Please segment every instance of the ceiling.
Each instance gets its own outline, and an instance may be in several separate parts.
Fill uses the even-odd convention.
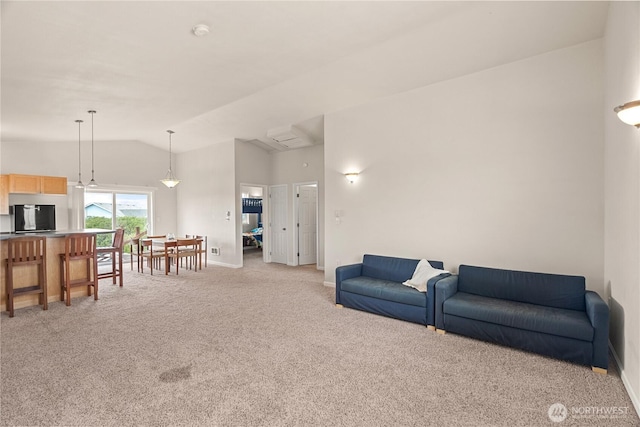
[[[316,144],[323,142],[323,114],[347,107],[601,37],[606,24],[607,2],[504,2],[358,1],[354,2],[322,1],[169,1],[1,1],[1,140],[5,142],[38,141],[46,142],[67,141],[77,138],[76,118],[85,120],[83,135],[90,136],[88,109],[95,109],[95,141],[141,141],[167,150],[167,129],[173,129],[173,151],[183,152],[236,138],[249,141],[266,141],[267,130],[293,125],[305,131]],[[195,24],[209,24],[211,31],[206,37],[197,37],[190,31]]]

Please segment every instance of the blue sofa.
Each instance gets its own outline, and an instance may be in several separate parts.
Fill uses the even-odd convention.
[[[431,326],[435,330],[435,317],[433,309],[435,294],[435,283],[442,278],[450,274],[444,273],[431,279],[427,283],[427,292],[422,292],[401,283],[411,278],[420,260],[365,254],[362,263],[341,266],[336,269],[336,305],[340,307],[344,306],[420,324]],[[442,269],[444,264],[439,261],[428,261],[433,268]]]
[[[585,290],[585,277],[527,272],[461,265],[457,274],[439,281],[436,287],[435,320],[438,332],[443,333],[447,331],[526,350],[552,357],[592,366],[595,372],[606,373],[608,361],[609,308],[597,293]]]

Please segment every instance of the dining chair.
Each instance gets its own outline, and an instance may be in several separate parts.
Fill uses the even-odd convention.
[[[39,304],[43,304],[43,310],[48,310],[46,270],[46,237],[19,237],[8,240],[8,258],[5,260],[6,264],[6,290],[7,294],[6,307],[10,317],[14,317],[14,298],[17,296],[38,294]],[[37,284],[33,284],[32,277],[25,276],[23,266],[37,267]],[[14,267],[19,267],[21,271],[18,281],[14,277]],[[29,285],[25,287],[23,282],[19,284],[24,286],[15,287],[16,282],[22,282],[27,281]]]
[[[182,260],[185,260],[187,266],[190,270],[194,265],[197,272],[198,266],[197,258],[199,243],[197,238],[179,238],[171,243],[171,248],[166,248],[167,252],[166,251],[165,273],[166,275],[170,271],[169,260],[175,261],[176,271],[177,276],[179,273],[179,266]]]
[[[196,238],[199,242],[198,248],[199,262],[200,269],[202,269],[202,264],[203,254],[204,256],[204,266],[207,267],[207,236],[199,235],[186,235],[187,238]]]
[[[136,227],[136,234],[127,242],[129,247],[130,259],[130,266],[131,272],[133,269],[133,262],[135,258],[137,266],[138,273],[140,270],[139,258],[140,246],[140,239],[147,235],[146,231],[140,232],[139,227]]]
[[[112,245],[107,247],[96,247],[98,257],[103,256],[107,256],[111,261],[111,270],[98,273],[98,279],[108,278],[112,278],[113,284],[116,284],[116,278],[119,278],[119,286],[123,287],[123,258],[124,228],[117,228],[114,236]]]
[[[91,294],[91,288],[93,287],[94,300],[98,300],[98,289],[96,237],[96,233],[72,233],[65,236],[65,248],[64,253],[60,254],[60,280],[61,286],[60,301],[66,301],[68,307],[71,302],[71,288],[79,286],[87,286],[87,292],[89,297]],[[84,262],[85,266],[84,275],[76,279],[72,279],[71,269],[72,264],[80,266]]]
[[[144,273],[144,261],[146,260],[149,267],[151,275],[153,275],[154,265],[156,269],[159,269],[161,261],[165,257],[165,253],[164,248],[154,247],[154,243],[152,237],[142,238],[140,241],[139,252],[138,256],[139,260],[140,272]]]

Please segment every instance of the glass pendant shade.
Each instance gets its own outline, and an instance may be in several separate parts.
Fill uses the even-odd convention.
[[[80,127],[81,129],[81,123],[83,123],[83,120],[75,120],[76,123],[78,123],[78,181],[76,185],[75,184],[75,188],[81,189],[85,188],[84,184],[82,183],[81,174],[81,132]]]
[[[171,135],[176,132],[170,130],[166,130],[169,134],[169,168],[165,176],[166,177],[160,181],[168,188],[173,188],[179,184],[180,180],[175,177],[172,170],[172,162],[171,139]]]
[[[636,127],[640,129],[640,100],[635,100],[637,101],[632,101],[619,106],[614,109],[618,116],[621,121],[625,123]]]
[[[96,112],[95,110],[89,110],[88,113],[91,114],[91,166],[92,168],[91,173],[92,171],[91,179],[87,186],[88,187],[94,188],[98,186],[97,182],[95,181],[94,174],[94,132],[93,117]]]
[[[168,171],[164,179],[161,180],[162,183],[169,188],[172,188],[178,185],[180,182],[173,174],[171,170],[168,170]]]

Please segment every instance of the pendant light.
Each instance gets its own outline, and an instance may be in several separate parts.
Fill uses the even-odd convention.
[[[634,126],[640,130],[640,100],[635,100],[616,107],[614,110],[617,114],[620,120],[625,123]]]
[[[91,114],[91,166],[92,170],[91,171],[92,173],[90,182],[87,185],[87,187],[94,188],[98,186],[98,185],[94,178],[94,127],[93,120],[94,114],[97,112],[94,110],[88,110],[88,113]]]
[[[83,120],[75,120],[76,123],[78,123],[78,182],[75,186],[75,188],[82,189],[85,187],[81,179],[81,135],[80,131],[81,123],[83,123]]]
[[[164,179],[161,180],[162,183],[169,188],[173,188],[181,182],[174,175],[172,169],[172,161],[171,157],[172,153],[171,148],[171,135],[175,132],[171,130],[166,130],[169,134],[169,168],[166,174]]]

